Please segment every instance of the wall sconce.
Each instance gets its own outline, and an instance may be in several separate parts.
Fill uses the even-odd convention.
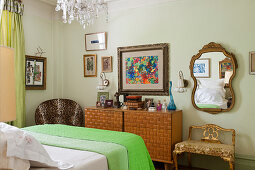
[[[109,81],[110,80],[106,79],[106,76],[104,72],[103,71],[100,75],[101,80],[98,86],[97,87],[98,90],[103,90],[109,85]]]
[[[176,87],[174,91],[181,93],[186,92],[187,91],[186,87],[188,86],[188,81],[184,79],[183,72],[181,71],[179,71],[179,76],[178,85],[177,89]]]

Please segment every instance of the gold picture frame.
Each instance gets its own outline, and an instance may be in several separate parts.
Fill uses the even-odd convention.
[[[83,59],[84,65],[84,77],[97,77],[97,55],[95,54],[88,54],[84,55]]]
[[[249,63],[250,61],[249,66],[249,71],[250,75],[255,75],[255,51],[253,51],[249,53],[250,55],[250,56]]]
[[[103,56],[105,57],[101,57],[101,65],[102,67],[101,68],[102,72],[112,72],[112,56]]]

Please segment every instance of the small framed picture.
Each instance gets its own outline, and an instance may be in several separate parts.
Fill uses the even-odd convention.
[[[98,92],[97,95],[97,101],[100,102],[102,107],[106,106],[105,105],[105,101],[108,100],[109,100],[109,92]]]
[[[207,59],[197,59],[194,64],[193,71],[194,76],[198,78],[210,78],[210,60],[209,58]]]
[[[45,57],[41,57],[31,56],[26,55],[26,59],[25,64],[26,62],[25,69],[25,80],[26,90],[45,90],[46,88],[46,68],[47,60]]]
[[[106,40],[106,32],[101,32],[99,33],[95,33],[85,34],[85,47],[86,51],[91,51],[106,50],[107,48],[106,43],[107,45]]]
[[[97,55],[95,54],[87,54],[89,55],[84,55],[84,77],[97,77]]]
[[[253,52],[250,52],[250,63],[249,72],[251,75],[255,75],[255,51],[251,51]]]
[[[109,108],[112,107],[113,107],[113,100],[106,100],[105,103],[105,107]]]
[[[101,58],[102,68],[102,72],[112,72],[112,56],[105,56],[107,57],[103,57]]]
[[[225,59],[219,62],[219,78],[221,79],[225,78],[226,72],[233,72],[233,66],[232,62],[230,58],[225,58]]]

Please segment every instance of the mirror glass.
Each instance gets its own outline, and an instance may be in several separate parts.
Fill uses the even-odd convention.
[[[191,63],[191,71],[192,75],[191,75],[194,80],[195,84],[192,95],[192,102],[195,108],[199,110],[205,111],[211,113],[216,113],[224,111],[229,111],[233,107],[234,103],[234,92],[232,88],[232,83],[231,83],[235,73],[235,65],[233,56],[226,52],[224,48],[215,48],[215,46],[210,46],[209,50],[207,45],[207,48],[204,47],[196,56],[193,56]],[[219,45],[218,43],[214,45]]]

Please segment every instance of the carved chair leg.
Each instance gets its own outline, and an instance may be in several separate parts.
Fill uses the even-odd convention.
[[[234,170],[234,162],[230,161],[229,162],[229,168],[230,170]]]
[[[191,167],[191,153],[188,153],[188,165],[190,169]]]
[[[170,164],[166,163],[164,163],[164,170],[170,170],[171,167]]]
[[[177,157],[177,153],[175,152],[173,152],[173,156],[175,168],[175,170],[178,170],[178,166]]]

